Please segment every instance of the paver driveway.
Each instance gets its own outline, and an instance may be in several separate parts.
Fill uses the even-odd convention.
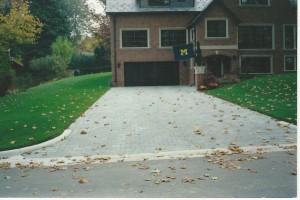
[[[116,155],[149,153],[205,149],[226,148],[231,144],[235,144],[241,146],[275,145],[296,143],[296,131],[295,127],[279,127],[277,121],[269,117],[207,95],[196,91],[194,87],[184,86],[171,86],[169,87],[145,87],[113,88],[109,91],[92,106],[86,113],[70,126],[72,133],[67,139],[45,149],[36,151],[30,154],[25,156],[29,158],[44,157],[84,156],[103,155]],[[194,132],[195,126],[201,130],[200,136]]]

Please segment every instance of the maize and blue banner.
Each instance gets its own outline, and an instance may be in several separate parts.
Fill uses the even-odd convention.
[[[175,60],[186,60],[192,58],[193,58],[193,44],[184,44],[186,45],[181,45],[173,46],[173,48],[174,56]]]

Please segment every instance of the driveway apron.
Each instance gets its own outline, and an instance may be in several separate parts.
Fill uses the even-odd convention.
[[[269,117],[222,100],[196,91],[194,87],[184,86],[171,86],[169,87],[141,87],[113,88],[102,97],[89,109],[68,128],[73,132],[68,138],[49,147],[34,151],[29,155],[23,155],[28,158],[80,156],[137,154],[149,153],[194,150],[205,149],[227,148],[229,145],[248,146],[256,146],[289,144],[296,143],[296,130],[295,126],[280,126],[279,122]]]

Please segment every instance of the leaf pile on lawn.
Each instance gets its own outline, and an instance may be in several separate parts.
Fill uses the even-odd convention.
[[[229,86],[208,91],[204,92],[206,93],[236,104],[240,105],[259,112],[270,116],[279,120],[286,121],[290,123],[297,124],[297,73],[289,73],[291,74],[286,74],[266,75],[258,76],[253,79],[249,80]]]
[[[57,81],[48,83],[32,88],[27,92],[13,94],[0,98],[0,125],[1,129],[0,134],[0,150],[8,150],[37,144],[48,140],[54,138],[59,135],[77,118],[84,112],[100,97],[110,88],[109,83],[111,79],[111,73],[101,73],[103,74],[98,74],[67,78]]]

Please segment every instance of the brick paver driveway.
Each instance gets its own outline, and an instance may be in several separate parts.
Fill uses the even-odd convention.
[[[246,147],[250,146],[275,145],[296,143],[296,131],[295,127],[279,127],[278,122],[269,117],[207,95],[196,91],[194,87],[184,86],[171,86],[169,87],[145,87],[113,88],[109,91],[92,106],[86,113],[70,126],[72,133],[67,139],[56,144],[50,147],[35,151],[25,157],[51,157],[109,155],[140,154],[147,153],[181,151],[205,149],[227,148],[228,146],[233,144]],[[200,129],[201,134],[195,134],[195,129]]]

